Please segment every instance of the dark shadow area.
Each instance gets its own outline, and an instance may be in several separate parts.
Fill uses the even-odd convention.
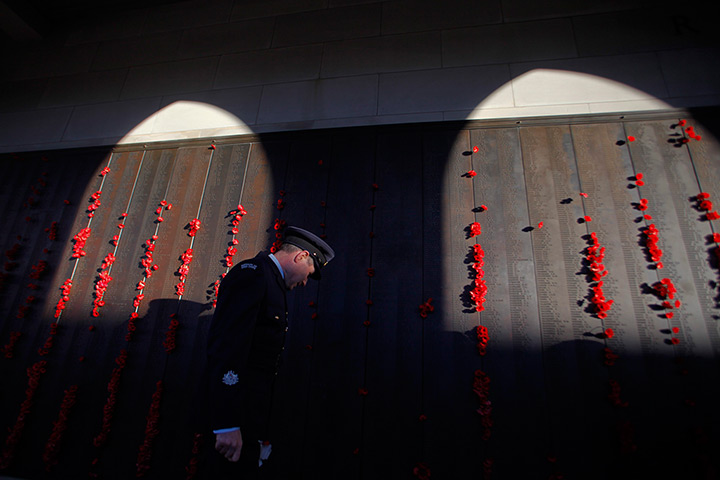
[[[452,239],[468,240],[465,220],[480,210],[469,200],[461,213],[442,209],[443,192],[472,178],[445,178],[446,165],[458,157],[469,163],[468,146],[457,140],[465,123],[322,130],[255,136],[252,150],[246,143],[218,142],[206,208],[191,277],[205,302],[151,297],[131,342],[126,342],[127,316],[110,314],[95,322],[88,309],[63,317],[48,355],[36,353],[46,342],[58,293],[76,227],[69,224],[88,202],[85,190],[109,152],[49,152],[64,156],[50,177],[58,179],[52,198],[34,194],[38,207],[24,206],[38,174],[17,157],[5,156],[12,174],[2,198],[12,200],[2,241],[15,265],[4,283],[0,340],[5,346],[12,331],[22,331],[12,358],[0,359],[0,373],[10,386],[0,392],[0,432],[13,428],[28,385],[26,369],[42,359],[47,361],[11,465],[2,473],[23,478],[86,478],[90,472],[110,480],[136,477],[139,447],[145,440],[150,400],[163,380],[158,429],[145,478],[185,478],[193,457],[192,397],[203,363],[203,347],[211,313],[212,286],[230,243],[234,203],[238,197],[249,213],[239,226],[246,258],[272,246],[276,222],[303,226],[325,235],[339,254],[320,282],[289,295],[291,323],[274,405],[273,455],[264,472],[264,479],[309,478],[413,478],[413,467],[426,460],[434,478],[467,478],[488,470],[494,478],[548,478],[554,474],[569,478],[710,478],[717,473],[718,421],[714,408],[718,394],[718,367],[716,358],[681,357],[682,349],[633,351],[593,331],[581,331],[582,339],[552,343],[523,331],[525,318],[473,312],[469,286],[474,278],[472,250],[464,250],[446,277],[444,245]],[[148,176],[147,190],[162,189],[177,175],[182,186],[202,192],[204,177],[192,170],[208,152],[205,139],[148,152],[148,162],[175,163]],[[55,455],[57,462],[47,473],[43,459],[68,386],[77,384],[77,397]],[[26,280],[50,243],[47,273],[38,279],[38,299],[23,320],[12,316],[26,299]],[[93,444],[101,428],[110,379],[122,363],[111,429],[100,447]],[[486,356],[477,355],[477,320],[511,332],[502,341],[491,336]],[[490,410],[472,389],[479,370],[489,378]],[[586,295],[590,265],[579,254],[571,277],[578,277]],[[167,332],[173,319],[179,320],[175,352],[166,351]],[[36,235],[45,229],[26,225],[49,225],[58,218],[57,241]],[[174,283],[179,249],[174,248],[163,266]],[[437,310],[422,321],[417,307],[431,296]],[[137,256],[131,257],[133,271],[114,281],[128,285],[137,283]],[[47,201],[48,209],[39,223],[25,222],[26,211],[36,212]],[[176,237],[187,238],[188,217],[176,220]],[[525,237],[545,233],[539,224],[511,234]],[[550,340],[555,319],[548,313],[540,327]],[[81,272],[90,285],[98,273],[94,263]],[[607,365],[608,347],[617,349],[612,365]],[[652,285],[644,282],[642,294],[656,295]],[[132,248],[141,247],[146,237],[137,234]],[[487,415],[493,416],[488,440],[482,440],[488,429]],[[30,155],[33,167],[48,162]],[[454,311],[441,310],[446,303],[458,304]],[[197,211],[189,196],[189,218]],[[488,267],[501,258],[488,254]],[[528,225],[531,219],[521,218],[514,225]],[[109,235],[101,238],[103,252]]]

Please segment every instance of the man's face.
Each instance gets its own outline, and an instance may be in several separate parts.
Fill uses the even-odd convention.
[[[309,253],[308,251],[301,251],[296,254],[290,266],[285,273],[285,282],[288,289],[291,290],[298,286],[304,286],[307,282],[310,275],[314,273],[315,268]]]

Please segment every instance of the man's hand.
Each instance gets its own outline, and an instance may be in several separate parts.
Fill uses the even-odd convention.
[[[231,462],[237,462],[240,457],[243,444],[242,436],[240,430],[237,430],[229,432],[216,434],[216,441],[215,448]]]

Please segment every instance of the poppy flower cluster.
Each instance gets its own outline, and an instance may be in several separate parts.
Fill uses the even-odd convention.
[[[423,318],[427,318],[428,315],[434,311],[434,306],[430,303],[432,302],[432,298],[428,298],[428,300],[427,300],[419,306],[419,313],[422,319]]]
[[[641,198],[639,202],[635,207],[638,210],[643,212],[647,211],[648,207],[648,199],[645,198]],[[646,220],[652,220],[652,217],[648,214],[644,214],[643,217]]]
[[[64,282],[60,287],[61,293],[61,297],[56,306],[54,317],[59,318],[62,312],[66,308],[66,304],[69,300],[69,296],[72,286],[72,280],[68,278]]]
[[[483,478],[488,479],[492,478],[493,469],[494,463],[494,459],[490,458],[485,458],[482,463],[483,469]]]
[[[25,393],[25,398],[21,405],[20,410],[15,423],[9,430],[9,434],[6,438],[5,443],[5,447],[0,458],[0,470],[8,468],[14,457],[16,449],[25,426],[25,421],[29,414],[33,403],[33,398],[38,387],[40,378],[46,371],[47,362],[42,360],[37,362],[27,369],[28,383]]]
[[[58,233],[59,225],[57,221],[52,221],[51,226],[45,229],[45,232],[48,233],[48,239],[52,241],[56,241]]]
[[[57,420],[53,424],[53,428],[44,449],[43,456],[46,471],[50,472],[53,466],[58,465],[58,458],[59,448],[61,444],[63,434],[67,427],[67,421],[72,407],[76,404],[78,385],[73,385],[64,391],[64,395]]]
[[[53,341],[56,334],[58,330],[58,326],[57,322],[53,322],[50,326],[50,331],[48,336],[43,346],[38,349],[38,353],[40,356],[44,356],[48,354],[53,345]]]
[[[587,249],[586,259],[589,264],[589,268],[591,272],[591,280],[598,283],[591,287],[592,293],[590,300],[595,307],[598,318],[603,319],[607,318],[607,313],[610,309],[614,301],[606,299],[603,289],[604,284],[603,279],[608,273],[602,262],[605,255],[605,247],[602,247],[597,237],[596,231],[590,234],[590,245]]]
[[[103,177],[108,173],[111,171],[109,167],[110,166],[107,166],[103,168],[99,174],[99,176]]]
[[[73,246],[73,251],[72,258],[79,258],[86,255],[86,253],[83,249],[85,245],[91,234],[91,230],[90,227],[85,227],[78,232],[73,238],[74,245]]]
[[[176,295],[180,296],[184,295],[185,284],[187,277],[189,273],[189,266],[192,261],[193,257],[193,249],[189,248],[179,257],[182,263],[179,267],[177,271],[180,278],[180,282],[175,286],[176,290]]]
[[[127,331],[125,339],[129,342],[132,340],[132,337],[137,328],[136,321],[139,316],[138,312],[132,312],[129,318],[127,327]]]
[[[151,235],[153,236],[145,241],[145,253],[141,259],[140,263],[144,269],[144,275],[146,279],[151,277],[154,271],[155,271],[159,268],[157,264],[154,263],[153,254],[156,247],[155,243],[159,237],[156,235]]]
[[[94,293],[93,307],[92,314],[93,317],[99,317],[99,309],[105,305],[105,303],[103,299],[109,283],[112,279],[108,272],[104,271],[101,271],[96,279]]]
[[[619,423],[618,428],[618,432],[620,440],[621,448],[621,453],[625,454],[629,454],[633,453],[637,451],[637,446],[634,441],[635,432],[632,424],[629,420],[624,420]]]
[[[94,211],[98,209],[101,205],[100,198],[102,192],[99,190],[94,193],[91,196],[92,203],[88,207],[86,211],[88,218],[94,218]]]
[[[605,347],[603,350],[604,364],[607,366],[614,366],[616,360],[620,357],[612,351],[609,347]]]
[[[687,126],[684,130],[687,136],[687,137],[692,138],[698,141],[700,141],[702,137],[699,135],[695,133],[694,128],[693,126]],[[682,139],[687,141],[683,142],[683,143],[687,143],[688,139]]]
[[[15,243],[11,248],[5,251],[5,256],[11,261],[17,260],[17,259],[22,248],[22,245],[19,243]]]
[[[720,215],[717,211],[713,210],[713,205],[710,199],[710,195],[706,192],[700,192],[696,197],[698,209],[707,213],[705,215],[707,220],[715,220],[720,219]]]
[[[104,406],[103,411],[102,425],[100,433],[93,438],[93,445],[98,448],[102,447],[106,443],[108,434],[110,433],[112,419],[117,400],[117,396],[119,389],[120,379],[127,362],[128,351],[123,349],[115,359],[116,366],[113,370],[107,387],[108,397]]]
[[[185,468],[186,474],[187,474],[185,480],[192,480],[195,476],[197,474],[199,462],[199,455],[201,450],[201,446],[203,441],[203,434],[195,433],[193,437],[193,445],[191,449],[191,455],[187,465]]]
[[[160,403],[162,395],[163,385],[162,381],[156,382],[156,389],[152,396],[148,414],[146,418],[145,436],[138,453],[136,467],[137,465],[136,477],[141,477],[145,475],[150,468],[150,462],[152,454],[152,444],[159,432],[159,417]]]
[[[644,174],[639,172],[637,172],[634,178],[635,184],[637,187],[644,186],[645,184],[643,178],[644,178]]]
[[[470,296],[475,306],[476,311],[480,312],[484,310],[484,302],[486,301],[485,297],[487,293],[487,288],[486,283],[483,279],[484,275],[483,265],[484,267],[484,251],[480,244],[473,245],[474,262],[472,266],[476,273],[476,277],[473,283],[473,287],[470,292]]]
[[[225,257],[225,262],[227,267],[229,268],[233,266],[234,265],[233,258],[237,253],[237,248],[232,245],[231,245],[227,247],[227,254]]]
[[[485,356],[487,351],[487,347],[489,340],[489,333],[487,327],[480,325],[476,327],[476,332],[478,341],[477,346],[478,352],[480,356]]]
[[[480,407],[477,409],[477,413],[482,417],[481,422],[483,429],[482,440],[488,440],[491,435],[491,429],[493,425],[492,415],[492,405],[489,399],[489,389],[490,379],[488,375],[481,370],[475,370],[473,385],[473,391],[476,395],[480,403]]]
[[[282,244],[282,232],[286,225],[285,220],[280,219],[276,217],[273,228],[276,231],[275,236],[275,240],[272,245],[270,249],[271,253],[276,253]]]
[[[430,480],[431,475],[431,471],[427,464],[420,462],[413,469],[413,475],[420,480]]]
[[[624,407],[622,408],[628,407],[629,403],[626,401],[621,400],[620,396],[621,394],[621,388],[618,382],[613,379],[609,380],[610,389],[610,393],[608,397],[612,404],[617,407]]]
[[[214,293],[212,304],[212,306],[214,309],[217,305],[217,299],[219,291],[219,287],[221,282],[221,280],[216,280],[213,284],[213,295]],[[225,274],[223,273],[223,278]]]
[[[675,299],[675,295],[677,290],[672,281],[668,278],[664,278],[652,285],[652,287],[656,295],[663,301],[661,305],[663,309],[671,311],[665,311],[665,318],[670,319],[674,318],[674,313],[672,309],[681,307],[681,303],[679,299]],[[673,339],[673,344],[679,343],[679,339]],[[670,302],[670,300],[675,300],[675,302]]]
[[[480,235],[482,232],[481,226],[479,222],[474,222],[470,225],[469,229],[470,233],[470,238]]]
[[[176,336],[177,330],[179,326],[179,322],[176,314],[172,314],[170,323],[168,329],[166,333],[166,337],[163,344],[167,353],[170,353],[174,351],[176,347]]]
[[[194,237],[199,230],[200,228],[201,222],[199,219],[195,218],[189,222],[189,229],[188,236],[193,237]]]
[[[239,204],[236,209],[229,212],[229,214],[234,217],[231,221],[231,233],[234,235],[238,234],[239,232],[238,226],[242,218],[247,212],[243,207],[243,206]]]
[[[657,282],[653,285],[653,289],[660,298],[664,300],[667,299],[673,300],[677,291],[672,281],[668,278],[664,278]]]
[[[47,270],[48,266],[48,262],[44,260],[40,260],[37,264],[31,266],[31,271],[28,278],[35,280],[41,280]]]
[[[10,337],[8,343],[0,350],[5,358],[9,359],[13,357],[14,353],[14,349],[15,345],[19,339],[23,334],[19,331],[10,331]]]
[[[664,267],[661,261],[664,252],[658,247],[659,239],[659,231],[655,225],[656,224],[651,224],[641,229],[644,236],[644,242],[648,257],[649,257],[650,261],[655,262],[655,268],[660,269]]]

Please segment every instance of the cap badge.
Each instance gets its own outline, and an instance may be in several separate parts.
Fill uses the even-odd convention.
[[[238,376],[234,371],[230,370],[224,375],[222,380],[224,384],[231,386],[237,384],[239,380]]]

